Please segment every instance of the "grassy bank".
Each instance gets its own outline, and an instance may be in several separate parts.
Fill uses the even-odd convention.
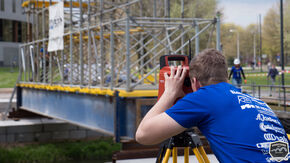
[[[0,88],[10,88],[14,87],[15,84],[18,76],[18,68],[5,68],[1,67],[0,70]]]
[[[247,84],[265,85],[271,85],[271,83],[270,79],[267,78],[267,73],[263,73],[257,72],[259,73],[245,73],[250,76],[245,77],[247,78]],[[288,73],[287,72],[284,76],[285,81],[285,85],[290,85],[290,74]],[[276,81],[275,85],[281,85],[281,75],[279,75],[276,77]],[[230,83],[232,82],[230,79]],[[262,76],[263,75],[265,76]]]
[[[248,76],[247,78],[248,84],[250,84],[254,83],[258,85],[271,85],[271,80],[266,77],[268,76]],[[284,74],[285,84],[286,85],[290,85],[290,75],[289,73],[285,73],[287,74]],[[281,84],[281,75],[278,75],[276,78],[276,83],[274,84],[279,85]],[[264,73],[254,73],[258,75],[261,74],[266,74]]]
[[[78,161],[87,160],[96,160],[96,162],[102,162],[106,160],[110,160],[114,151],[120,150],[120,144],[116,144],[110,139],[104,139],[100,140],[89,141],[73,142],[67,142],[57,143],[26,145],[20,146],[0,147],[0,163],[24,163],[39,162],[43,163],[62,162]]]

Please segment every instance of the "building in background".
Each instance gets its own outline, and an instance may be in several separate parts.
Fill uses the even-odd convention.
[[[22,7],[21,6],[23,0],[0,0],[0,66],[8,66],[17,65],[18,63],[18,54],[19,52],[18,47],[21,43],[26,41],[26,35],[27,23],[26,16]]]

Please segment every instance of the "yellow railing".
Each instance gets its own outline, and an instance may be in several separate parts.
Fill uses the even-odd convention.
[[[93,88],[83,87],[83,88],[76,86],[75,87],[71,86],[51,85],[39,84],[21,83],[16,85],[19,87],[30,88],[43,90],[52,91],[70,92],[73,93],[80,93],[96,95],[103,95],[114,96],[116,91],[118,91],[120,97],[157,97],[158,95],[158,90],[136,90],[129,92],[126,91],[121,89],[115,89],[115,90],[100,88]]]

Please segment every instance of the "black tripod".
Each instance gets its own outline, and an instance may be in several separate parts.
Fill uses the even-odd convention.
[[[184,163],[188,163],[189,161],[189,148],[193,148],[192,149],[199,163],[209,163],[209,160],[205,152],[201,142],[198,136],[198,135],[195,134],[193,129],[189,129],[191,130],[187,130],[180,134],[173,137],[172,137],[166,141],[165,141],[161,147],[156,160],[156,163],[167,163],[169,159],[172,150],[172,153],[173,163],[177,163],[177,147],[184,147]]]

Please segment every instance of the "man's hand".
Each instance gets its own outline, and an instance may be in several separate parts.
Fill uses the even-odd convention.
[[[186,69],[185,67],[183,68],[180,66],[177,67],[177,70],[175,74],[174,68],[175,67],[171,66],[171,72],[169,77],[167,73],[164,74],[165,80],[165,87],[164,94],[169,94],[177,98],[182,97],[185,95],[182,88],[183,88],[183,85],[186,74]]]
[[[136,139],[138,143],[145,144],[155,144],[160,142],[187,129],[183,127],[168,115],[164,112],[172,106],[176,98],[184,96],[184,93],[182,89],[184,81],[186,74],[186,70],[184,67],[183,71],[180,65],[177,69],[176,74],[173,69],[175,68],[171,67],[171,73],[169,77],[168,74],[164,74],[165,78],[165,88],[164,92],[159,100],[149,111],[145,116],[141,122],[137,130],[136,135]]]

